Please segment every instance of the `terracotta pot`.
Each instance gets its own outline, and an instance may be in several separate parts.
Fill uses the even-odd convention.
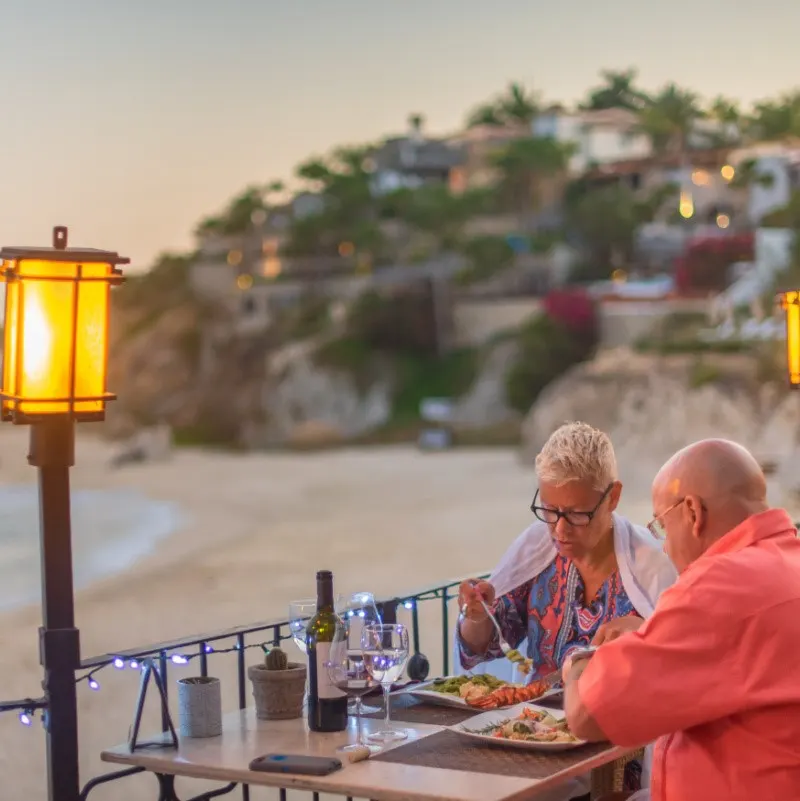
[[[253,694],[258,719],[267,720],[277,720],[301,718],[305,694],[307,669],[304,664],[290,662],[287,670],[268,670],[262,663],[248,667],[248,675],[252,683]]]

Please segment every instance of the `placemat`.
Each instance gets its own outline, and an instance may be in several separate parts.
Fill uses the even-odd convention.
[[[412,723],[420,723],[443,726],[451,726],[469,719],[482,710],[462,709],[426,703],[416,698],[409,693],[402,693],[391,696],[391,719],[399,722]],[[363,715],[364,718],[383,718],[384,712],[382,708],[379,712]],[[376,703],[378,699],[370,699],[369,703]]]
[[[591,743],[569,751],[548,752],[523,751],[490,744],[476,744],[470,739],[449,731],[442,731],[377,754],[370,759],[415,766],[514,776],[522,778],[544,779],[574,766],[613,747],[608,743]]]

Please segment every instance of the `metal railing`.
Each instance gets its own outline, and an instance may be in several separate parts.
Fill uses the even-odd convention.
[[[292,638],[288,620],[255,623],[90,657],[81,661],[82,674],[75,680],[96,687],[95,675],[104,668],[129,666],[136,668],[145,659],[155,662],[166,688],[169,684],[170,666],[178,666],[197,659],[201,676],[208,676],[209,659],[233,653],[236,661],[238,707],[247,708],[247,686],[246,653],[249,649],[275,646]],[[441,638],[442,654],[441,667],[434,675],[448,675],[450,668],[450,654],[452,647],[452,634],[450,624],[450,602],[458,595],[453,591],[463,579],[456,579],[440,585],[377,601],[384,622],[406,622],[409,628],[412,653],[422,653],[419,603],[438,602],[441,619]],[[89,780],[82,789],[80,799],[85,801],[94,788],[145,772],[144,768],[132,767],[99,775]],[[229,794],[239,785],[243,801],[250,801],[249,786],[231,783],[220,788],[197,795],[186,801],[203,801]],[[178,801],[172,776],[157,774],[159,789],[158,801]],[[28,699],[0,703],[0,711],[19,710],[23,713],[42,708],[41,699]],[[162,712],[162,730],[168,729],[167,715]],[[280,801],[287,801],[288,790],[280,789]],[[235,643],[232,647],[214,647],[226,641]],[[318,793],[312,793],[313,801],[318,801]],[[304,791],[294,791],[293,795]]]

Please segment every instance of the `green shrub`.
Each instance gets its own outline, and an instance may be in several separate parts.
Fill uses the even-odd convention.
[[[753,348],[753,344],[742,340],[729,340],[707,341],[696,338],[662,339],[651,337],[643,337],[634,344],[634,349],[643,353],[654,353],[662,355],[696,354],[707,353],[737,353],[746,352]]]
[[[719,367],[713,364],[703,361],[701,357],[693,362],[690,369],[688,381],[690,389],[698,389],[705,385],[717,382],[721,379],[723,374]]]
[[[528,411],[542,390],[552,381],[576,363],[586,360],[592,355],[593,345],[591,341],[572,332],[563,325],[544,314],[539,314],[521,328],[518,337],[519,348],[517,357],[506,377],[506,398],[511,407],[523,413]]]
[[[446,354],[441,357],[421,357],[409,355],[398,359],[394,362],[396,381],[393,399],[392,424],[398,425],[420,420],[420,404],[424,398],[442,397],[455,399],[464,395],[475,381],[478,372],[480,360],[478,350],[473,348],[464,348]]]

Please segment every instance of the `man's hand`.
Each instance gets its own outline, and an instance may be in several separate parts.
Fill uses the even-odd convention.
[[[643,625],[644,621],[641,617],[635,615],[631,615],[611,620],[599,626],[591,644],[597,646],[614,640],[626,633],[636,631]]]
[[[565,686],[570,681],[576,680],[581,674],[588,664],[591,654],[583,654],[578,653],[574,655],[567,656],[562,666],[562,681]]]
[[[490,608],[495,601],[495,589],[491,583],[481,580],[467,580],[460,583],[458,599],[459,608],[467,620],[474,622],[480,622],[487,619],[486,611],[481,603],[482,598]]]

